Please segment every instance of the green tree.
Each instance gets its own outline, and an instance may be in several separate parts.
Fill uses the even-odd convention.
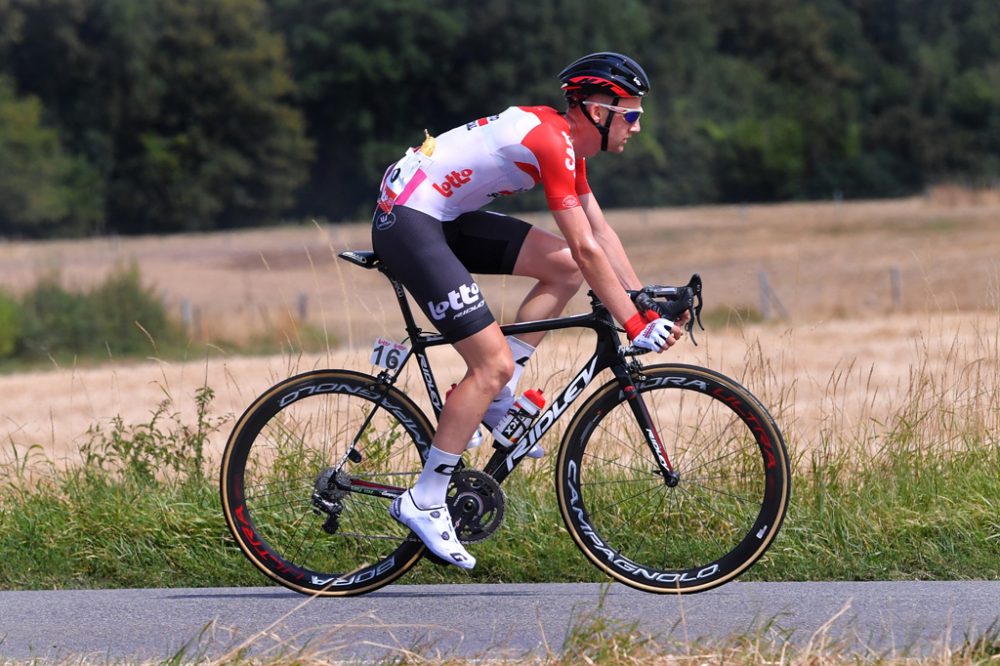
[[[988,183],[1000,178],[1000,15],[993,0],[620,0],[612,6],[602,0],[484,0],[474,3],[395,0],[144,0],[0,0],[0,68],[13,82],[6,106],[22,115],[38,99],[34,153],[50,169],[33,195],[50,207],[31,227],[39,233],[82,233],[88,230],[148,232],[240,226],[276,220],[284,211],[343,219],[367,215],[384,168],[428,129],[435,134],[514,104],[563,105],[555,76],[566,63],[588,52],[610,49],[629,53],[642,62],[653,82],[642,131],[623,156],[593,159],[587,170],[605,207],[825,197],[838,190],[850,197],[899,195],[945,178]],[[540,208],[545,204],[537,191],[496,203],[502,209]],[[88,198],[101,197],[107,225],[85,213]],[[54,145],[75,168],[55,167],[57,154]],[[24,216],[41,207],[7,204]]]
[[[81,160],[67,154],[63,149],[56,130],[42,124],[43,107],[36,97],[17,97],[9,80],[0,75],[0,231],[5,234],[43,236],[53,233],[78,233],[90,229],[100,217],[99,186],[96,174]]]
[[[297,0],[270,0],[277,26],[286,37],[300,91],[298,99],[308,119],[311,135],[319,146],[317,162],[298,212],[341,218],[369,214],[378,183],[387,165],[401,155],[406,146],[421,142],[424,127],[437,134],[482,115],[492,114],[514,104],[563,105],[556,75],[569,62],[585,53],[605,49],[632,51],[635,45],[655,41],[640,0],[621,0],[610,13],[606,4],[595,0],[540,0],[530,3],[502,0],[477,3],[456,3],[437,0],[415,3],[404,0],[344,0],[336,4]],[[535,193],[500,202],[502,208],[538,207],[542,199]],[[643,152],[652,161],[662,156],[650,134]]]
[[[4,53],[6,49],[19,42],[24,19],[23,14],[15,4],[14,0],[0,0],[0,54]]]
[[[143,75],[149,78],[142,99],[128,100],[125,128],[115,136],[119,151],[109,193],[109,213],[114,220],[133,221],[133,231],[193,229],[236,226],[272,221],[293,203],[295,190],[305,177],[311,150],[300,114],[283,101],[295,88],[288,74],[282,38],[268,31],[266,8],[256,0],[215,0],[195,3],[178,0],[158,0],[151,20],[154,27],[142,49],[147,55]]]
[[[105,202],[109,230],[124,232],[158,232],[243,225],[272,221],[293,203],[296,189],[306,177],[312,147],[306,138],[302,116],[285,101],[294,91],[281,36],[269,31],[267,7],[258,0],[148,0],[21,0],[24,18],[21,42],[12,52],[12,70],[21,86],[41,98],[76,151],[85,156],[106,181]]]
[[[883,160],[886,172],[897,174],[908,189],[914,189],[938,179],[988,180],[1000,177],[1000,165],[997,158],[1000,110],[996,98],[986,90],[1000,56],[1000,15],[993,0],[952,0],[930,3],[913,0],[871,0],[848,3],[857,16],[868,50],[865,85],[861,91],[863,127],[862,140],[866,154]]]
[[[434,0],[413,3],[406,0],[346,0],[336,3],[319,3],[308,0],[270,0],[276,27],[284,33],[294,64],[294,75],[299,84],[298,102],[306,115],[311,136],[321,148],[298,211],[338,219],[361,214],[366,202],[373,202],[383,169],[409,145],[422,139],[422,129],[429,128],[434,132],[450,128],[439,121],[457,106],[462,106],[465,82],[454,77],[455,48],[467,25],[467,17],[472,5]]]
[[[184,336],[179,327],[168,319],[162,304],[151,288],[143,285],[137,265],[119,266],[102,282],[88,291],[68,291],[62,285],[58,273],[45,274],[22,299],[18,319],[20,350],[27,357],[61,357],[66,355],[105,356],[109,354],[115,357],[138,355],[180,344]]]
[[[56,356],[67,353],[74,355],[95,352],[101,343],[97,333],[98,325],[90,310],[84,295],[66,291],[60,284],[58,275],[44,276],[23,298],[21,305],[22,320],[21,353],[30,357]]]

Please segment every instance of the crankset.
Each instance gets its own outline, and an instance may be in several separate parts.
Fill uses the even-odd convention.
[[[464,543],[478,542],[490,537],[501,524],[505,514],[505,499],[504,494],[498,483],[489,475],[479,470],[469,469],[462,469],[453,474],[446,501],[459,540]]]

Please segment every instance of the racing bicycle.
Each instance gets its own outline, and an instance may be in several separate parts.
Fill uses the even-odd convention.
[[[622,332],[592,291],[589,313],[501,326],[504,335],[575,328],[591,329],[596,335],[595,351],[516,444],[506,448],[496,443],[482,470],[462,464],[454,473],[446,500],[460,540],[468,544],[489,538],[502,524],[507,502],[501,486],[535,444],[563,417],[572,414],[555,455],[556,500],[567,531],[587,559],[611,578],[639,590],[657,593],[694,593],[717,587],[744,573],[773,543],[788,508],[791,466],[781,432],[767,410],[745,387],[714,370],[682,363],[642,365],[642,351],[622,342]],[[426,350],[449,343],[441,335],[423,331],[416,325],[404,288],[371,251],[345,251],[339,257],[362,268],[379,270],[391,283],[404,319],[409,346],[378,339],[373,355],[377,375],[336,368],[310,371],[283,380],[259,396],[236,421],[221,462],[221,501],[228,527],[245,555],[256,568],[288,589],[311,595],[338,596],[365,594],[398,579],[425,556],[436,559],[417,537],[389,516],[389,503],[415,482],[432,442],[435,427],[424,411],[396,384],[411,359],[415,359],[436,419],[444,403]],[[669,320],[689,311],[688,332],[701,323],[702,281],[696,273],[685,287],[647,286],[641,291]],[[585,390],[606,369],[613,376],[588,394]]]

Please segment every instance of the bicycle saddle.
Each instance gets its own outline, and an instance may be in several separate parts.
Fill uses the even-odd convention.
[[[381,261],[376,252],[369,250],[359,250],[357,251],[345,251],[338,254],[339,257],[349,262],[367,269],[379,268]]]

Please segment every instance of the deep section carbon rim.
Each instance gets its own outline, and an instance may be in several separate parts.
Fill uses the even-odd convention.
[[[674,470],[680,474],[679,483],[671,488],[659,469],[624,394],[616,381],[603,386],[589,399],[566,431],[557,463],[557,490],[562,516],[576,543],[592,562],[615,579],[638,589],[666,593],[698,592],[723,584],[741,573],[761,557],[776,536],[787,508],[790,488],[789,462],[782,438],[770,415],[745,388],[717,373],[705,369],[677,364],[644,368],[644,379],[636,384]]]
[[[237,422],[224,452],[221,475],[222,504],[228,524],[244,553],[256,567],[286,587],[304,593],[337,596],[366,593],[392,581],[417,562],[424,546],[389,516],[386,488],[407,488],[413,483],[431,442],[432,429],[423,413],[405,396],[393,388],[387,394],[373,377],[348,371],[326,370],[302,374],[281,382],[257,399]],[[357,454],[348,457],[348,448],[357,437]]]

